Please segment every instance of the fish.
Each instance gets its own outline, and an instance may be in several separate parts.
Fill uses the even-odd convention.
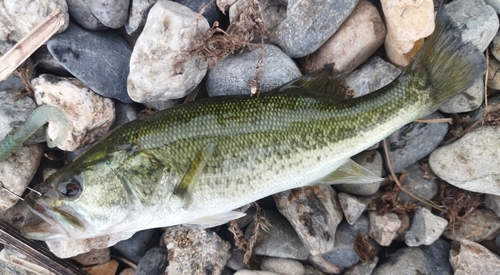
[[[22,233],[29,238],[40,240],[73,240],[182,224],[192,224],[209,227],[241,217],[245,214],[234,210],[242,206],[278,192],[312,185],[357,182],[372,182],[380,178],[352,161],[350,157],[368,148],[408,123],[436,111],[443,102],[472,85],[486,71],[486,62],[482,53],[470,43],[463,41],[456,27],[445,10],[441,10],[436,17],[436,27],[404,72],[388,85],[374,92],[361,97],[342,100],[343,77],[330,66],[316,72],[301,77],[258,97],[238,96],[203,99],[174,107],[128,123],[110,132],[72,162],[63,167],[50,176],[25,198],[25,204],[42,220],[23,226]]]

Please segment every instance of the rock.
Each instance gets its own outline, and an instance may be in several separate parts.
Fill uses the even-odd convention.
[[[118,274],[121,275],[136,275],[136,269],[134,268],[127,268],[123,270]]]
[[[472,132],[467,133],[457,141],[451,144],[436,149],[429,157],[429,164],[432,170],[438,177],[459,188],[474,192],[500,195],[500,173],[498,169],[500,165],[500,150],[492,150],[492,148],[500,148],[500,140],[498,137],[500,134],[500,127],[488,126],[483,126]]]
[[[168,264],[167,255],[168,255],[166,247],[157,246],[148,250],[144,256],[140,260],[137,267],[136,275],[164,275],[165,271]]]
[[[354,251],[354,240],[359,230],[362,233],[367,234],[369,231],[370,225],[367,218],[365,216],[361,216],[353,225],[349,225],[348,223],[344,222],[341,223],[338,228],[335,237],[335,247],[330,251],[322,255],[324,259],[338,267],[344,268],[348,268],[354,265],[360,261],[358,254]]]
[[[409,214],[405,212],[401,212],[403,213],[397,213],[398,218],[401,222],[401,224],[398,229],[396,238],[393,240],[400,241],[404,241],[406,233],[409,231],[411,223],[411,220]]]
[[[320,271],[315,269],[314,267],[307,265],[303,267],[305,268],[305,274],[303,275],[326,275],[326,274]]]
[[[491,42],[490,47],[490,53],[494,56],[497,61],[500,60],[500,31],[496,33],[496,34]],[[499,3],[500,5],[500,1],[498,1]]]
[[[305,269],[303,265],[299,261],[291,259],[279,258],[265,258],[261,261],[260,268],[261,270],[266,271],[274,272],[279,274],[296,275],[305,275]]]
[[[128,18],[124,26],[126,31],[130,36],[141,30],[144,26],[149,12],[151,8],[158,0],[130,0],[131,2]]]
[[[76,150],[86,144],[94,142],[106,133],[107,133],[115,118],[115,113],[113,101],[109,99],[97,95],[87,88],[84,83],[74,78],[64,78],[46,74],[43,74],[31,81],[35,95],[35,99],[39,105],[47,105],[56,107],[62,110],[65,114],[69,122],[67,137],[58,145],[58,148],[68,151]],[[50,123],[47,132],[49,136],[57,136],[57,128]]]
[[[149,108],[153,108],[159,111],[171,108],[177,105],[182,104],[183,100],[181,99],[173,99],[175,100],[171,100],[152,102],[148,102],[144,103],[145,106]]]
[[[383,165],[382,158],[379,152],[375,150],[371,150],[362,152],[352,157],[351,159],[362,166],[375,173],[376,175],[381,176],[383,175]],[[334,185],[335,189],[343,192],[355,195],[371,195],[375,193],[379,190],[380,185],[380,181],[372,183],[354,184],[351,183],[347,184],[338,184]]]
[[[438,193],[439,185],[438,179],[434,176],[428,167],[423,167],[417,161],[409,166],[405,169],[406,173],[405,179],[402,183],[403,188],[422,199],[430,200]],[[411,202],[414,203],[419,203],[419,201],[410,196],[405,192],[399,192],[398,196],[398,200],[403,203]],[[422,169],[426,169],[426,172],[422,171]]]
[[[500,233],[500,219],[492,210],[486,209],[476,209],[461,219],[460,223],[460,227],[453,230],[450,229],[445,231],[443,235],[447,238],[454,240],[460,240],[465,239],[478,242],[485,240],[490,240],[494,239],[497,234]]]
[[[439,109],[439,111],[446,113],[459,113],[468,112],[479,108],[484,101],[484,83],[483,76],[474,82],[473,86],[458,94],[454,96],[449,100],[443,103]]]
[[[150,10],[147,21],[141,34],[137,40],[130,61],[130,72],[127,82],[128,93],[133,100],[139,102],[149,102],[169,100],[183,97],[190,93],[202,80],[206,73],[206,62],[197,55],[183,56],[184,52],[201,39],[203,34],[210,27],[203,17],[198,18],[196,13],[186,7],[174,2],[165,0],[159,0]],[[180,65],[181,56],[186,60]]]
[[[120,233],[116,233],[112,235],[105,235],[93,238],[85,239],[58,240],[46,241],[46,243],[50,251],[58,257],[61,258],[68,258],[76,256],[80,254],[88,252],[93,249],[100,249],[109,247],[114,245],[120,241],[130,238],[134,232],[122,232]]]
[[[159,236],[154,229],[150,229],[137,232],[130,238],[126,240],[120,242],[116,244],[113,248],[119,252],[126,258],[135,263],[138,263],[148,250],[154,246],[158,245],[160,240]]]
[[[428,209],[424,208],[418,208],[414,213],[412,221],[410,230],[406,233],[405,238],[405,243],[410,247],[422,245],[429,245],[439,238],[448,224],[448,221],[442,218],[431,213]]]
[[[375,55],[346,77],[346,83],[353,91],[353,97],[358,97],[377,90],[385,86],[394,80],[397,76],[401,74],[401,70],[390,63]]]
[[[82,0],[66,0],[71,18],[77,22],[83,27],[89,30],[100,30],[107,29],[107,27],[99,21],[99,19],[95,16],[87,3],[90,1]]]
[[[201,275],[210,274],[217,275],[221,273],[229,257],[230,244],[224,241],[216,234],[209,230],[188,228],[184,226],[174,226],[166,229],[164,236],[164,240],[168,251],[168,258],[169,264],[165,272],[170,275],[185,274]]]
[[[212,26],[213,25],[215,21],[221,22],[223,18],[222,19],[223,15],[222,13],[218,8],[215,1],[207,0],[177,0],[175,1],[189,8],[193,11],[197,13],[199,13],[204,7],[205,9],[203,15],[207,20],[210,26]]]
[[[450,265],[448,261],[448,254],[450,249],[448,243],[439,239],[432,244],[433,245],[408,248],[402,248],[391,254],[389,258],[374,270],[373,275],[399,274],[404,275],[418,275],[423,274],[444,275],[448,275],[452,273]]]
[[[128,15],[128,11],[130,0],[93,0],[91,1],[85,1],[86,5],[87,5],[94,16],[104,25],[108,27],[116,29],[122,27],[127,19]]]
[[[49,73],[52,73],[59,76],[71,76],[71,74],[63,67],[59,64],[48,50],[46,45],[43,45],[35,51],[31,57],[31,58],[38,68],[42,68]]]
[[[19,76],[15,74],[10,74],[5,80],[1,81],[0,82],[0,89],[1,93],[4,93],[4,91],[8,91],[11,95],[13,91],[24,89],[25,85],[24,84]],[[4,98],[2,97],[4,96],[0,97],[0,98]]]
[[[336,193],[330,185],[323,185],[321,186],[310,186],[286,191],[278,193],[273,196],[275,200],[278,210],[284,215],[294,228],[302,242],[311,255],[319,255],[331,250],[334,246],[335,234],[338,225],[342,219],[342,212],[336,197]]]
[[[15,205],[22,194],[33,178],[36,172],[43,154],[43,146],[37,144],[37,145],[24,146],[7,159],[0,162],[0,177],[3,187],[0,185],[0,211],[5,210]],[[18,197],[5,190],[6,189],[18,195]]]
[[[92,249],[91,251],[78,255],[72,258],[84,266],[103,264],[110,261],[110,249],[108,248],[104,248],[100,249]]]
[[[309,253],[297,235],[295,231],[288,221],[281,215],[273,211],[265,211],[264,216],[270,223],[268,226],[269,230],[265,231],[260,226],[259,238],[262,238],[262,242],[258,242],[254,247],[254,254],[258,255],[282,258],[288,258],[302,260],[307,259]],[[247,228],[245,232],[245,238],[249,239],[252,235],[256,224],[253,221]]]
[[[113,129],[118,127],[124,124],[137,119],[138,117],[138,113],[135,106],[131,104],[127,104],[116,101],[114,105],[115,109],[115,119],[110,129]]]
[[[236,271],[248,268],[246,264],[244,262],[244,256],[245,252],[241,250],[237,249],[233,249],[231,252],[230,257],[227,262],[226,265],[228,267]]]
[[[404,66],[408,65],[422,44],[422,39],[430,35],[434,29],[434,5],[432,0],[411,1],[411,0],[396,1],[390,0],[382,0],[381,2],[387,28],[387,34],[385,40],[385,47],[387,55],[391,62],[399,66]]]
[[[112,275],[116,274],[118,267],[119,263],[116,260],[112,260],[106,263],[90,267],[84,268],[82,269],[91,275]]]
[[[488,105],[482,104],[481,107],[468,114],[472,120],[472,121],[476,122],[481,119],[482,119],[486,111],[486,109],[490,110],[493,108],[497,108],[500,104],[500,93],[498,93],[488,96]]]
[[[348,74],[366,60],[383,44],[386,32],[385,26],[377,9],[372,3],[362,0],[337,31],[316,51],[307,57],[305,62],[309,65],[307,70],[311,72],[323,68],[326,64],[335,63],[335,69],[344,73]],[[355,39],[360,37],[364,39]]]
[[[33,261],[29,257],[12,247],[13,246],[8,246],[4,248],[0,247],[0,275],[22,275],[45,274],[53,274],[47,269],[32,262]]]
[[[389,246],[394,238],[397,236],[397,232],[401,224],[401,221],[395,213],[387,213],[383,215],[378,215],[374,212],[369,212],[370,226],[370,230],[369,235],[382,246]]]
[[[93,32],[83,29],[75,24],[71,24],[66,31],[53,37],[48,41],[47,46],[48,50],[54,57],[65,69],[84,83],[97,94],[119,100],[125,103],[130,103],[132,102],[127,93],[126,80],[129,73],[129,67],[130,57],[132,52],[131,48],[124,39],[117,34],[111,31],[99,32]]]
[[[50,14],[57,9],[60,9],[64,15],[64,23],[58,31],[58,33],[64,31],[68,26],[69,20],[68,7],[65,0],[39,0],[35,1],[29,0],[5,0],[0,7],[0,40],[5,41],[7,40],[17,42],[27,35],[30,32]]]
[[[425,123],[413,122],[404,126],[387,138],[389,152],[389,156],[394,172],[399,173],[411,164],[419,160],[433,151],[440,143],[448,131],[448,123]],[[430,119],[443,118],[443,116],[437,112],[427,116],[422,119]]]
[[[271,25],[271,42],[278,45],[287,55],[293,58],[302,57],[310,54],[315,51],[329,39],[339,28],[346,19],[352,13],[359,0],[349,0],[320,2],[309,0],[289,0],[286,10],[286,16],[281,22],[277,22],[276,27]]]
[[[500,274],[500,257],[478,243],[464,239],[460,241],[458,250],[454,249],[450,250],[450,258],[449,260],[452,268],[455,274]]]
[[[209,96],[246,95],[250,95],[250,89],[248,85],[255,77],[257,73],[256,67],[261,54],[260,48],[257,48],[251,51],[247,51],[241,54],[233,54],[221,60],[209,70],[206,80],[206,86]],[[302,75],[292,59],[284,54],[280,49],[272,45],[264,45],[264,64],[263,69],[258,79],[260,86],[262,92],[266,92],[278,87]]]
[[[488,5],[489,5],[494,8],[494,9],[497,13],[498,15],[500,12],[500,1],[496,0],[485,0],[484,2]]]
[[[359,200],[355,197],[348,194],[342,192],[338,194],[338,200],[343,211],[345,217],[347,221],[351,225],[355,223],[365,210],[366,208],[366,204]]]
[[[499,90],[500,90],[500,74],[496,73],[488,73],[487,87],[492,89]],[[490,58],[488,64],[488,71],[491,72],[496,72],[500,70],[500,61],[499,61],[494,58]]]
[[[500,217],[500,196],[485,194],[484,197],[484,206],[494,211],[495,214],[499,217]]]
[[[27,96],[22,96],[18,93],[13,92],[10,88],[18,88],[19,86],[15,77],[13,78],[9,77],[8,79],[10,83],[1,82],[4,89],[0,91],[0,140],[8,135],[13,133],[25,123],[37,107],[37,106],[33,99]]]
[[[371,275],[374,269],[378,262],[378,257],[375,257],[372,261],[368,262],[363,262],[359,263],[348,270],[343,274],[345,275]]]
[[[36,220],[40,220],[40,217],[33,213],[27,206],[23,201],[19,201],[13,206],[8,209],[4,210],[0,210],[0,220],[8,224],[19,231],[26,224]],[[2,193],[2,198],[4,197]]]
[[[283,275],[273,272],[265,271],[253,270],[240,270],[233,274],[234,275]]]
[[[499,21],[498,16],[495,11],[491,6],[485,4],[483,0],[456,0],[446,5],[445,7],[449,14],[453,22],[457,25],[458,29],[462,31],[461,36],[464,41],[469,42],[476,46],[480,51],[484,51],[492,40],[499,28]]]
[[[324,272],[330,274],[338,274],[342,273],[343,269],[326,260],[326,259],[319,255],[316,256],[310,255],[308,259],[309,263],[310,263],[317,269],[321,272]]]

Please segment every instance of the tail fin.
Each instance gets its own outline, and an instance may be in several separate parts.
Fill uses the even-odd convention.
[[[439,107],[442,103],[454,95],[468,88],[480,77],[485,73],[486,67],[486,62],[483,55],[472,43],[463,41],[457,26],[452,22],[449,14],[444,8],[440,8],[437,14],[435,31],[426,41],[424,45],[406,69],[405,74],[409,74],[418,75],[424,72],[429,79],[434,91],[431,95],[432,102],[430,107],[433,111]]]

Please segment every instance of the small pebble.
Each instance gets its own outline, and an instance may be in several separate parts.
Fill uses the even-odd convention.
[[[339,193],[338,196],[338,200],[343,211],[345,217],[347,221],[351,225],[355,223],[365,210],[366,208],[366,204],[361,201],[354,196],[352,196],[346,193]]]
[[[449,261],[454,272],[454,274],[500,274],[500,257],[481,245],[472,241],[464,239],[460,241],[458,249],[452,249],[450,252],[450,257]]]
[[[384,172],[383,169],[383,163],[382,158],[379,152],[375,150],[370,150],[359,153],[351,158],[353,161],[379,176],[382,176]],[[338,184],[334,185],[334,188],[339,191],[354,195],[371,195],[375,193],[379,190],[380,185],[380,181],[375,181],[377,182],[369,183],[355,184],[351,183],[347,184]]]
[[[466,239],[478,242],[486,240],[493,240],[500,231],[500,217],[496,216],[492,210],[483,208],[481,209],[476,209],[469,214],[462,218],[460,222],[460,227],[456,228],[453,230],[450,229],[445,231],[443,235],[447,238],[454,240],[459,240]]]
[[[165,271],[168,264],[167,255],[168,255],[166,247],[157,246],[148,250],[144,256],[140,260],[137,267],[136,275],[164,275]]]
[[[107,27],[99,21],[99,19],[95,16],[87,3],[89,1],[83,0],[66,0],[68,5],[69,12],[73,20],[74,20],[86,29],[91,30],[100,30],[107,29]]]
[[[370,223],[370,227],[369,236],[371,237],[381,245],[384,246],[389,246],[394,238],[397,236],[397,231],[401,225],[401,221],[395,213],[390,212],[383,215],[379,215],[374,212],[370,212],[369,215]]]
[[[137,232],[130,238],[126,240],[120,242],[116,244],[113,248],[120,252],[125,258],[137,264],[140,260],[149,249],[159,243],[159,236],[156,230],[152,229]]]
[[[420,198],[425,200],[429,200],[433,198],[438,192],[439,184],[438,180],[432,173],[429,168],[424,167],[419,163],[417,162],[412,164],[405,169],[406,173],[405,175],[405,179],[402,183],[402,187],[412,194]],[[420,202],[406,193],[401,191],[398,195],[398,200],[404,203],[410,202],[414,203],[418,203]],[[422,169],[427,169],[427,171],[422,171]]]
[[[102,264],[107,262],[110,261],[110,249],[108,248],[105,248],[101,249],[93,249],[90,251],[86,253],[81,254],[72,258],[84,266],[88,266],[93,265]]]
[[[405,242],[408,246],[412,247],[422,245],[429,245],[439,238],[448,224],[448,221],[442,218],[431,213],[428,209],[424,208],[419,208],[414,212],[410,230],[406,233],[405,238]]]
[[[82,269],[91,275],[115,275],[117,271],[119,263],[116,260],[112,260],[106,263],[90,267],[84,268]]]
[[[24,89],[25,85],[24,84],[19,76],[15,74],[11,74],[4,80],[0,81],[0,93],[2,93],[5,91],[7,91],[12,94],[13,91],[20,90]],[[2,98],[5,96],[1,96],[0,98]]]
[[[265,258],[261,261],[260,270],[273,272],[281,274],[294,275],[305,275],[305,269],[303,265],[299,261],[291,259],[279,258],[274,258],[268,257],[270,258]]]

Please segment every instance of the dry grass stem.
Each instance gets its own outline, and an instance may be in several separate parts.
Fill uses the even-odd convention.
[[[434,123],[446,123],[453,124],[453,120],[450,118],[442,118],[438,119],[419,119],[414,121],[414,122],[425,123],[429,123],[427,124]]]
[[[39,24],[29,33],[11,48],[4,56],[0,58],[0,81],[4,80],[37,49],[42,45],[64,25],[64,14],[61,9],[57,9],[46,17],[46,19]]]

